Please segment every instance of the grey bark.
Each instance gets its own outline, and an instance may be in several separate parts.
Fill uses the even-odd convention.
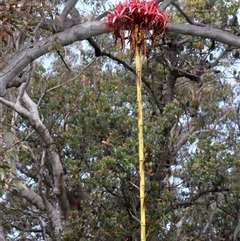
[[[59,155],[55,149],[52,138],[48,130],[45,126],[40,119],[38,111],[37,106],[30,98],[25,91],[22,98],[27,108],[24,108],[18,101],[15,103],[11,102],[3,98],[0,98],[0,102],[13,109],[23,117],[27,119],[35,130],[38,133],[49,156],[49,157],[53,171],[54,187],[53,191],[57,198],[60,207],[61,213],[66,219],[67,218],[70,210],[67,198],[63,177],[63,168],[60,159]]]
[[[19,183],[15,183],[15,184],[17,187],[20,195],[27,200],[37,207],[40,211],[46,210],[46,212],[48,216],[51,220],[55,228],[55,231],[58,235],[62,229],[61,219],[59,214],[50,203],[51,202],[46,201],[44,202],[40,196],[23,185],[22,185]]]
[[[0,96],[4,96],[6,93],[6,88],[8,88],[11,81],[11,86],[13,86],[12,82],[24,69],[27,65],[33,62],[33,61],[49,52],[51,47],[56,41],[63,46],[69,45],[77,41],[79,41],[103,34],[109,32],[107,25],[100,21],[90,21],[74,26],[62,32],[53,35],[45,39],[35,42],[32,46],[27,46],[19,52],[16,52],[8,62],[8,65],[0,71]],[[173,32],[186,35],[197,36],[204,38],[214,39],[215,40],[222,43],[240,48],[240,37],[227,32],[220,29],[209,26],[204,27],[187,24],[167,23],[166,28],[167,32]]]

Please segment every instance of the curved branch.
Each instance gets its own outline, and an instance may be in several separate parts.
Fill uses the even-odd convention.
[[[4,96],[6,92],[6,89],[11,81],[19,75],[27,65],[50,51],[52,46],[56,41],[63,46],[69,45],[77,41],[80,41],[86,39],[109,32],[108,26],[102,22],[98,21],[90,21],[85,23],[77,25],[73,27],[62,32],[58,33],[43,40],[36,42],[34,45],[26,47],[25,49],[20,52],[18,52],[9,60],[8,65],[4,69],[0,71],[0,78],[1,82],[0,89],[0,96]],[[240,48],[240,37],[229,33],[220,29],[214,28],[210,26],[203,27],[187,24],[168,23],[166,27],[167,31],[182,34],[201,37],[202,38],[206,38],[213,39],[219,42]]]
[[[156,1],[160,3],[161,1],[162,3],[160,5],[160,10],[163,12],[169,5],[173,4],[176,0],[168,0],[160,1],[162,0],[158,0]]]
[[[179,4],[174,2],[173,5],[184,17],[187,21],[189,23],[193,25],[200,26],[206,26],[206,25],[199,23],[197,23],[191,20],[187,14],[182,10]]]
[[[101,22],[97,21],[90,21],[83,24],[77,25],[73,27],[62,32],[58,33],[43,40],[37,42],[33,45],[27,47],[21,51],[16,53],[9,61],[9,63],[4,69],[0,71],[0,78],[1,82],[0,89],[0,96],[4,96],[6,92],[6,89],[11,81],[22,72],[25,67],[30,63],[47,53],[51,52],[51,48],[56,41],[63,46],[69,45],[77,41],[80,41],[95,36],[105,33],[109,32],[108,27]]]
[[[38,208],[41,210],[46,210],[54,225],[56,233],[60,233],[61,229],[62,231],[61,219],[59,214],[48,201],[44,203],[41,197],[37,194],[29,189],[18,183],[15,183],[21,196],[33,204]]]
[[[37,194],[19,183],[15,183],[15,185],[16,185],[21,196],[22,197],[29,201],[30,202],[34,205],[39,209],[41,210],[45,210],[45,206],[41,197]]]
[[[21,105],[19,101],[15,103],[9,101],[5,99],[0,97],[0,102],[13,109],[23,117],[27,118],[28,120],[39,135],[43,141],[44,146],[48,154],[52,167],[53,171],[54,187],[53,192],[56,196],[58,200],[61,212],[65,219],[67,219],[70,210],[67,198],[66,193],[63,177],[63,168],[58,154],[55,149],[52,137],[48,130],[45,126],[40,119],[38,109],[38,107],[30,98],[25,91],[22,99],[27,108],[26,109]]]
[[[224,50],[223,50],[215,60],[215,61],[209,63],[207,67],[209,69],[214,67],[218,65],[220,60],[226,55],[229,53],[230,49],[228,47]]]
[[[99,21],[105,17],[107,15],[108,11],[105,11],[105,12],[101,14],[95,18],[95,21]]]
[[[66,19],[68,14],[69,14],[72,9],[76,4],[78,0],[69,0],[67,4],[63,10],[60,16],[61,16],[62,21],[65,22]]]
[[[123,67],[127,69],[133,73],[136,74],[136,71],[123,60],[120,59],[116,57],[109,53],[107,53],[103,51],[102,53],[101,51],[101,54],[102,56],[106,56],[122,65],[123,65]]]
[[[168,23],[166,27],[167,31],[182,34],[200,37],[202,38],[206,38],[215,40],[222,43],[227,44],[231,46],[240,47],[240,37],[222,30],[218,28],[215,28],[209,25],[209,26],[202,27],[204,26],[199,26],[187,24],[169,23]]]

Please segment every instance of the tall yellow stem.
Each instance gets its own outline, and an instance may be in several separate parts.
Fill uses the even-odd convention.
[[[141,241],[146,241],[146,230],[145,209],[145,200],[144,202],[145,196],[145,183],[144,162],[144,153],[143,132],[143,123],[142,102],[142,95],[141,91],[142,87],[141,74],[142,67],[141,58],[141,49],[138,45],[136,48],[135,56],[136,68],[136,77],[137,93],[138,113],[138,134],[139,150],[138,148],[139,156],[139,165],[140,185],[139,187],[140,191],[140,213],[141,237]]]

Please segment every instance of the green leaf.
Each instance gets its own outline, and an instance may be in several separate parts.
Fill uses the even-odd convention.
[[[56,49],[55,48],[55,47],[52,43],[50,46],[49,44],[48,51],[50,52]]]
[[[8,129],[7,129],[5,130],[4,131],[4,138],[6,143],[10,145],[13,145],[14,139],[13,133]]]

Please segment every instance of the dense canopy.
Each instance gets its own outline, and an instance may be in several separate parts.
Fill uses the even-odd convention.
[[[139,241],[140,230],[139,217],[139,189],[137,123],[137,112],[134,61],[130,58],[129,33],[122,28],[117,42],[112,33],[107,18],[118,2],[103,0],[53,0],[43,0],[25,1],[10,0],[0,2],[0,177],[0,240],[102,240]],[[166,240],[182,241],[199,240],[213,241],[238,239],[240,206],[239,201],[240,133],[239,70],[240,48],[239,1],[213,0],[164,0],[153,2],[154,7],[158,4],[159,16],[167,17],[167,22],[159,27],[166,27],[165,35],[153,33],[154,45],[147,39],[142,63],[144,134],[145,143],[146,205],[146,223],[147,241]]]

